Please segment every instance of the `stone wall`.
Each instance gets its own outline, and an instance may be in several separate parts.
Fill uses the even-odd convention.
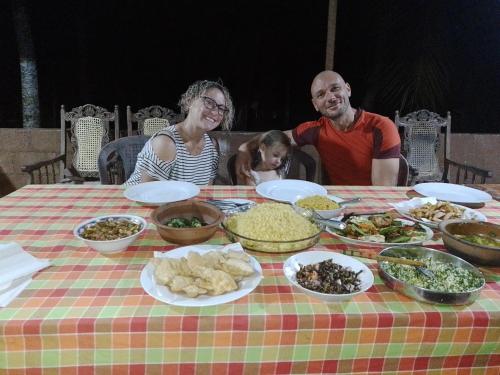
[[[7,194],[28,183],[28,175],[20,170],[23,165],[34,163],[52,158],[58,155],[60,151],[59,129],[33,129],[5,128],[0,128],[0,196]]]
[[[54,157],[59,154],[60,146],[59,129],[22,129],[0,128],[0,196],[7,194],[26,184],[28,180],[27,175],[21,171],[21,166]],[[451,159],[488,169],[493,172],[493,178],[486,182],[491,183],[500,183],[500,134],[451,134]],[[220,174],[229,181],[226,166],[227,158],[233,154],[240,143],[252,136],[253,133],[231,132],[229,136],[223,132],[212,132],[220,141],[221,151]],[[309,146],[304,150],[317,160],[319,160],[315,149]],[[320,168],[318,168],[315,181],[321,181]],[[299,170],[299,178],[303,178],[304,172]]]

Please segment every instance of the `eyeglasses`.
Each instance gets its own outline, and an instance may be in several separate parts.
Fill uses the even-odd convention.
[[[201,98],[206,108],[210,110],[214,110],[217,108],[218,113],[223,116],[224,115],[229,112],[229,110],[226,106],[217,104],[215,100],[211,98],[206,96],[202,96]]]

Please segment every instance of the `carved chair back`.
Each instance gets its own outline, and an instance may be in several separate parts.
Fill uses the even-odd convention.
[[[78,175],[84,178],[99,178],[98,163],[98,159],[99,153],[104,145],[108,143],[110,139],[110,123],[114,124],[114,139],[119,138],[119,121],[118,106],[115,106],[113,113],[104,108],[90,104],[87,104],[82,106],[74,108],[68,112],[65,111],[64,105],[61,106],[61,154],[68,154],[66,138],[68,137],[73,151],[73,156],[71,166]],[[70,128],[66,127],[69,122]]]
[[[150,136],[167,126],[172,125],[182,120],[182,116],[167,108],[155,105],[149,107],[143,108],[137,112],[133,113],[130,106],[127,106],[127,135],[130,136],[136,134],[141,134]],[[137,123],[137,129],[133,129],[133,123]]]
[[[399,111],[396,111],[395,118],[395,125],[403,129],[403,151],[410,167],[414,168],[418,174],[417,181],[441,181],[442,173],[438,160],[447,158],[450,152],[449,146],[451,127],[451,116],[448,110],[446,119],[435,113],[424,109],[410,113],[402,117],[399,116]],[[440,142],[440,133],[444,133],[444,142]]]

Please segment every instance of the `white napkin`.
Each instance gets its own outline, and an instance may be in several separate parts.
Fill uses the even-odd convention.
[[[8,243],[6,244],[0,244],[0,307],[4,307],[9,303],[27,287],[31,280],[31,276],[38,271],[49,266],[51,261],[37,259],[22,249],[20,245],[16,243]]]
[[[14,299],[30,284],[32,280],[31,275],[17,279],[10,283],[5,284],[2,286],[0,286],[0,307],[5,307]]]

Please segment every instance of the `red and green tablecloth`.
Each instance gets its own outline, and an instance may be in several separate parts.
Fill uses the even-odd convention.
[[[467,306],[430,305],[412,300],[386,287],[378,275],[375,261],[359,257],[375,274],[375,286],[347,303],[326,304],[295,291],[288,283],[282,271],[283,261],[290,255],[254,254],[263,267],[264,278],[255,291],[235,302],[210,307],[190,308],[172,306],[159,302],[145,293],[139,282],[140,272],[156,250],[167,250],[176,247],[160,239],[149,217],[154,207],[139,204],[123,198],[123,188],[116,186],[82,185],[30,185],[0,199],[0,242],[18,242],[35,257],[52,259],[54,265],[38,273],[27,289],[7,307],[0,309],[0,374],[32,373],[37,374],[183,374],[336,373],[405,373],[500,374],[500,268],[489,268],[493,273],[477,301]],[[93,251],[73,237],[72,229],[80,221],[95,216],[118,213],[141,215],[149,221],[148,230],[126,252],[107,257]],[[359,187],[328,187],[330,193],[346,198],[361,196],[364,200],[355,207],[357,211],[378,211],[390,209],[388,203],[407,199],[407,188]],[[263,201],[251,187],[214,186],[203,188],[199,198],[246,198]],[[316,248],[348,253],[350,249],[373,254],[373,249],[344,244],[325,232]],[[500,203],[493,200],[480,209],[491,221],[500,223]],[[219,231],[208,243],[223,244],[229,242],[223,232]],[[443,250],[442,242],[438,240],[427,245]]]

